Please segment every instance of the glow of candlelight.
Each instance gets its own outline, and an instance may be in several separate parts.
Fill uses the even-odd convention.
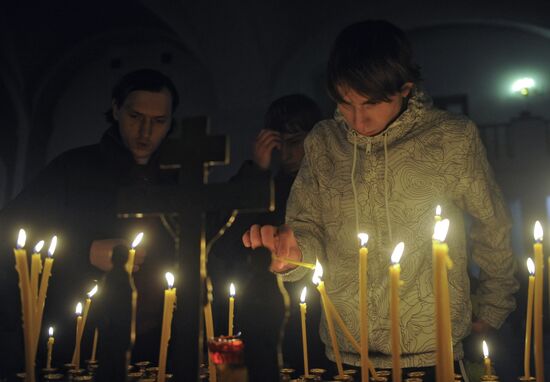
[[[401,242],[399,243],[398,243],[393,252],[391,258],[391,262],[394,264],[398,264],[402,256],[404,249],[404,244],[405,243]]]
[[[305,303],[306,296],[307,292],[307,287],[304,287],[301,293],[300,297],[300,301],[301,303]]]
[[[169,272],[166,272],[165,277],[166,278],[169,289],[173,289],[172,288],[174,284],[175,279],[173,274]]]
[[[448,230],[449,226],[449,219],[442,219],[444,220],[438,221],[435,225],[433,239],[438,241],[440,242],[444,242],[447,235]]]
[[[140,232],[135,238],[133,242],[132,243],[132,249],[134,249],[139,245],[142,240],[144,234],[142,233],[144,232]]]

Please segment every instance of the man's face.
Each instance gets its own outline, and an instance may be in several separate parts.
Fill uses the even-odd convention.
[[[172,117],[171,114],[171,105],[172,101],[170,92],[166,89],[156,92],[139,90],[129,93],[122,105],[116,105],[113,100],[113,118],[118,121],[120,134],[124,145],[130,150],[137,164],[146,164],[152,155],[157,149],[170,129]]]
[[[304,141],[307,134],[306,132],[297,132],[293,133],[282,133],[281,156],[281,164],[285,172],[289,173],[293,173],[298,171],[300,167],[301,162],[304,156]]]
[[[375,136],[384,130],[399,114],[403,105],[403,100],[409,93],[413,85],[412,83],[406,83],[400,91],[389,97],[390,102],[381,102],[375,103],[369,100],[369,98],[358,93],[354,90],[348,87],[339,88],[340,93],[343,95],[344,102],[338,103],[337,107],[348,125],[361,135],[368,136]]]

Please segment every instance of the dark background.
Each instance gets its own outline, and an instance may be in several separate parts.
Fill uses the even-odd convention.
[[[406,30],[414,46],[417,61],[423,68],[424,85],[437,104],[456,112],[466,113],[479,125],[489,156],[509,203],[514,221],[514,249],[518,259],[520,280],[526,278],[525,257],[530,251],[533,221],[540,218],[546,227],[550,208],[550,124],[550,1],[503,2],[499,1],[315,1],[311,0],[277,1],[189,1],[179,0],[103,1],[2,1],[0,8],[0,207],[6,203],[55,156],[70,148],[96,142],[107,126],[102,113],[110,106],[110,90],[120,76],[133,69],[151,67],[161,70],[173,78],[180,92],[181,102],[176,117],[209,115],[212,132],[229,134],[232,143],[231,166],[213,170],[211,180],[226,180],[250,154],[251,142],[262,125],[263,115],[271,100],[288,93],[304,92],[319,102],[326,116],[330,116],[334,108],[324,89],[324,70],[329,47],[338,31],[352,22],[368,18],[385,18]],[[536,82],[536,87],[527,98],[510,91],[513,80],[530,75]]]

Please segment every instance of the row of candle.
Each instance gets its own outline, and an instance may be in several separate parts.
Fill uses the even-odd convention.
[[[16,248],[14,250],[16,269],[18,273],[24,338],[25,362],[25,367],[26,371],[25,378],[27,382],[35,382],[35,360],[37,351],[39,335],[41,330],[43,314],[49,282],[53,265],[53,255],[55,251],[57,243],[57,236],[52,237],[48,253],[43,265],[40,252],[44,245],[44,241],[40,241],[34,248],[31,258],[31,267],[29,272],[27,253],[25,249],[26,239],[26,233],[22,228],[18,235]]]

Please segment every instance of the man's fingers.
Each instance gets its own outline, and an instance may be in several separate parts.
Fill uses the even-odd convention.
[[[242,239],[243,244],[246,248],[250,248],[251,246],[250,230],[248,230],[243,234]]]
[[[262,146],[266,144],[268,142],[272,140],[281,140],[281,137],[279,133],[275,131],[271,130],[262,130],[262,131],[258,136],[256,140],[256,144],[258,147],[258,145]]]
[[[269,225],[265,225],[260,228],[261,239],[264,247],[268,248],[271,252],[275,252],[275,238],[276,228],[273,226]]]
[[[260,225],[256,224],[250,227],[250,233],[251,249],[255,249],[262,246],[262,243],[260,231]]]

